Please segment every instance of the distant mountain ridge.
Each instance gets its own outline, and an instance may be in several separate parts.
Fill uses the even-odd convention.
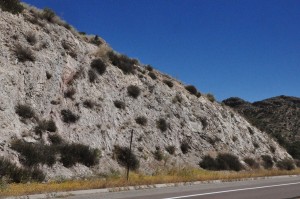
[[[222,102],[231,107],[245,117],[248,121],[261,130],[266,132],[276,138],[281,145],[286,147],[291,154],[296,158],[300,159],[300,154],[297,149],[299,145],[300,141],[300,98],[288,96],[281,95],[276,97],[269,98],[264,100],[251,103],[237,97],[228,98]]]

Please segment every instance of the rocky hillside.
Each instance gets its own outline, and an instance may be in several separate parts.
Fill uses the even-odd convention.
[[[118,155],[122,148],[129,146],[130,134],[133,129],[133,151],[140,164],[139,171],[151,173],[158,169],[176,166],[188,166],[199,167],[198,162],[207,154],[214,156],[220,152],[226,152],[236,155],[242,163],[244,157],[251,157],[259,160],[262,155],[270,155],[276,161],[291,156],[266,134],[253,126],[229,108],[214,101],[212,97],[201,94],[192,86],[187,86],[175,79],[137,61],[115,52],[100,38],[77,33],[72,27],[60,20],[49,10],[40,11],[27,7],[22,13],[15,15],[8,12],[0,11],[0,134],[0,154],[18,165],[39,166],[51,178],[60,176],[67,177],[88,175],[111,172],[116,170],[123,171],[122,156]],[[100,157],[99,161],[93,160],[94,156]],[[44,158],[40,157],[38,153],[44,153]]]
[[[228,98],[222,102],[231,107],[244,116],[248,119],[248,121],[261,130],[266,132],[270,134],[277,139],[280,144],[286,147],[291,154],[296,158],[300,159],[300,150],[299,146],[300,142],[300,98],[285,96],[279,96],[252,103],[247,102],[239,98]]]

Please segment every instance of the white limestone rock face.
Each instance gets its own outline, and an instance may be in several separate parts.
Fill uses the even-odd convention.
[[[64,139],[70,143],[82,143],[101,150],[100,164],[90,168],[79,164],[67,169],[60,163],[56,163],[53,167],[41,166],[50,178],[85,176],[117,170],[123,170],[113,158],[114,145],[129,146],[130,132],[134,130],[133,149],[141,163],[140,170],[147,173],[151,173],[160,168],[184,165],[196,167],[203,156],[209,154],[213,155],[222,152],[227,152],[237,155],[241,160],[245,157],[251,157],[258,158],[262,155],[269,155],[278,161],[290,155],[265,133],[252,126],[242,117],[229,108],[218,103],[209,101],[206,96],[197,97],[189,93],[181,82],[155,70],[156,80],[150,78],[146,69],[138,64],[135,74],[126,75],[117,67],[109,63],[106,72],[98,77],[94,84],[89,81],[88,73],[92,60],[96,58],[98,47],[85,41],[83,37],[74,34],[63,26],[40,20],[43,26],[26,21],[23,15],[32,15],[26,10],[25,14],[15,15],[0,11],[0,18],[0,155],[9,158],[20,165],[19,158],[20,154],[10,148],[10,143],[15,139],[21,139],[27,142],[42,142],[49,144],[48,136],[49,132],[44,133],[42,138],[34,133],[34,129],[37,124],[36,119],[23,121],[15,112],[15,107],[19,104],[26,104],[31,106],[39,119],[53,119],[58,129],[57,133]],[[35,61],[20,62],[14,52],[15,46],[19,44],[32,50],[35,57]],[[72,124],[63,123],[60,112],[64,109],[68,109],[81,117],[76,123]],[[141,90],[141,94],[135,99],[128,95],[127,90],[128,85],[137,85]],[[157,128],[157,121],[161,118],[166,119],[168,126],[167,130],[163,132]],[[155,160],[153,154],[157,147],[161,149],[165,157],[163,161]],[[36,35],[37,41],[33,46],[26,41],[26,36],[30,31]],[[134,119],[139,116],[146,116],[148,123],[144,126],[138,125]],[[126,106],[125,110],[116,108],[114,104],[115,100],[123,101]],[[188,153],[183,154],[180,147],[183,142],[187,142],[190,148]],[[72,88],[76,91],[72,99],[64,97],[64,93]],[[170,155],[164,148],[171,145],[176,146],[175,155]],[[95,103],[93,109],[85,108],[83,103],[86,99]],[[171,89],[162,81],[166,79],[171,80],[174,85]]]

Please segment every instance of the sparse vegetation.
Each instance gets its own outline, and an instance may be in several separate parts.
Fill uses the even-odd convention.
[[[248,157],[244,159],[244,161],[250,168],[254,169],[258,169],[259,168],[259,164],[258,163],[255,159]]]
[[[134,153],[127,147],[125,147],[115,146],[114,150],[114,154],[116,159],[120,165],[126,167],[128,165],[131,170],[137,170],[139,167],[139,161]]]
[[[174,84],[173,83],[171,80],[163,80],[163,81],[168,87],[172,88]]]
[[[51,133],[48,137],[50,141],[53,145],[59,145],[63,143],[65,141],[57,134],[52,134],[51,136]]]
[[[23,104],[19,104],[15,107],[15,111],[21,118],[26,119],[32,118],[36,116],[35,115],[34,111],[29,105]]]
[[[137,124],[144,126],[147,124],[147,118],[144,116],[140,116],[135,119],[135,120]]]
[[[189,144],[187,140],[185,140],[181,143],[180,148],[181,150],[183,154],[184,154],[188,153],[190,148]]]
[[[243,167],[239,160],[237,156],[227,153],[221,153],[220,155],[219,153],[215,160],[213,158],[209,156],[205,156],[201,162],[198,164],[203,168],[209,170],[230,170],[239,171],[243,169]]]
[[[103,60],[98,58],[99,59],[94,59],[91,63],[91,67],[97,71],[99,75],[100,74],[101,75],[105,73],[107,65],[106,67],[106,65]]]
[[[21,45],[22,44],[17,44],[15,47],[14,52],[19,61],[22,62],[30,61],[34,62],[35,60],[34,52],[29,48]]]
[[[65,110],[61,110],[62,120],[66,123],[75,123],[79,118],[79,116],[74,114],[73,112],[68,109],[63,109]]]
[[[52,120],[46,121],[48,120],[43,120],[42,122],[41,120],[35,128],[35,133],[41,135],[42,135],[42,134],[44,131],[55,132],[57,129],[55,122]]]
[[[162,151],[158,148],[153,152],[154,158],[158,161],[164,160],[163,159],[164,157]]]
[[[272,168],[274,164],[272,160],[271,156],[267,155],[262,155],[261,157],[263,161],[263,167],[266,169],[271,169]]]
[[[139,63],[138,62],[137,60],[128,58],[126,55],[121,55],[117,54],[114,52],[113,51],[109,51],[107,54],[112,64],[116,66],[122,70],[124,74],[134,74],[135,72],[135,65]]]
[[[170,145],[165,147],[166,150],[169,154],[174,155],[175,153],[175,152],[176,149],[174,145]]]
[[[89,100],[85,100],[83,103],[83,106],[86,108],[93,109],[93,108],[95,104],[93,101]]]
[[[27,42],[31,45],[32,45],[36,44],[37,40],[36,36],[34,32],[31,31],[29,32],[25,35]]]
[[[65,91],[64,96],[65,98],[69,98],[73,100],[74,100],[74,96],[76,92],[75,88],[71,87],[69,88]]]
[[[254,132],[251,127],[247,127],[248,130],[251,135],[255,134],[254,133]]]
[[[92,83],[94,83],[96,81],[97,77],[97,75],[93,69],[90,69],[88,72],[89,81]]]
[[[207,95],[207,99],[212,102],[215,102],[215,98],[213,94],[209,93]]]
[[[20,2],[20,0],[1,0],[0,3],[0,8],[4,11],[10,12],[14,14],[16,14],[21,13],[24,9],[23,5]]]
[[[178,94],[176,94],[173,99],[172,102],[175,103],[179,103],[180,104],[183,100],[182,96]]]
[[[130,96],[134,98],[136,98],[140,95],[141,91],[139,87],[134,85],[131,85],[127,87],[127,91],[129,95]]]
[[[114,103],[115,107],[119,109],[125,109],[126,106],[124,102],[117,100],[115,100]]]
[[[276,164],[277,167],[282,170],[294,170],[296,168],[293,160],[291,159],[285,158],[285,159],[278,161]]]
[[[145,68],[149,71],[153,71],[153,67],[150,65],[146,65]]]
[[[154,74],[156,73],[150,72],[147,74],[152,78],[150,79],[156,80],[157,78],[158,77]]]
[[[157,128],[164,132],[165,131],[168,129],[168,124],[164,118],[159,118],[161,119],[157,120],[156,125],[157,123]]]
[[[56,16],[55,12],[49,8],[44,8],[41,16],[42,18],[47,20],[48,21],[52,23],[54,22],[54,19]]]

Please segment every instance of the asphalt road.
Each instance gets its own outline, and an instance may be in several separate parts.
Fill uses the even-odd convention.
[[[220,199],[268,199],[300,199],[300,176],[296,177],[279,177],[268,179],[255,180],[239,181],[235,182],[213,183],[196,185],[175,187],[165,188],[161,188],[142,190],[129,191],[110,193],[105,193],[85,195],[73,196],[67,198],[70,199],[83,199],[81,198],[90,199],[139,199],[195,199]]]

